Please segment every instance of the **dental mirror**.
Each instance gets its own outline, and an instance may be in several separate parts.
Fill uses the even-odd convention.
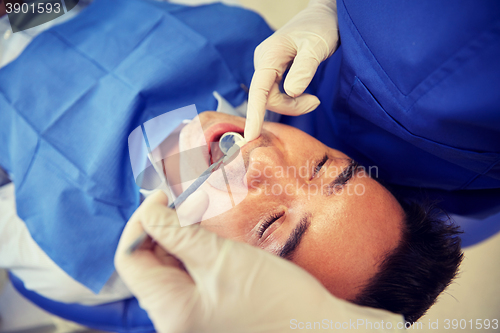
[[[222,152],[224,155],[228,155],[229,150],[238,142],[242,141],[246,141],[245,140],[241,134],[234,132],[225,132],[221,137],[219,141],[219,147]]]

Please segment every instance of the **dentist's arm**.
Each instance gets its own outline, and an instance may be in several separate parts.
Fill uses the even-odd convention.
[[[336,0],[310,0],[308,7],[292,18],[289,22],[260,44],[255,50],[254,59],[255,72],[250,86],[247,119],[244,136],[249,141],[256,139],[260,134],[266,108],[281,114],[294,115],[300,115],[314,110],[320,103],[317,97],[303,93],[311,81],[320,63],[333,54],[338,47],[338,28]],[[290,70],[283,85],[286,94],[280,93],[279,86],[284,73],[291,63]]]
[[[130,220],[122,235],[115,259],[115,265],[120,275],[148,313],[158,332],[281,332],[299,328],[307,323],[320,322],[324,329],[332,329],[337,321],[344,325],[358,325],[358,331],[365,331],[366,320],[382,322],[393,327],[383,332],[396,332],[397,323],[401,325],[402,317],[385,311],[360,307],[335,298],[313,277],[304,270],[285,260],[248,245],[228,240],[197,226],[179,227],[178,218],[175,212],[167,208],[167,197],[159,192],[146,199]],[[198,220],[208,205],[208,197],[203,193],[189,198],[178,211],[179,216],[186,219]],[[153,246],[147,244],[129,256],[125,252],[128,246],[144,229],[158,243]]]

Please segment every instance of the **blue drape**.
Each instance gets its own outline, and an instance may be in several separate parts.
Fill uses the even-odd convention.
[[[16,185],[16,199],[18,214],[25,222],[32,236],[45,252],[68,274],[97,293],[114,271],[113,258],[117,243],[125,223],[139,204],[139,194],[132,173],[126,140],[131,131],[142,123],[163,113],[194,103],[199,112],[216,108],[216,101],[211,92],[217,91],[235,106],[241,104],[247,96],[240,84],[249,86],[253,70],[253,52],[255,47],[273,32],[257,14],[242,9],[218,4],[191,8],[172,4],[140,1],[97,0],[74,19],[47,31],[35,38],[20,57],[0,71],[0,165],[11,174]]]

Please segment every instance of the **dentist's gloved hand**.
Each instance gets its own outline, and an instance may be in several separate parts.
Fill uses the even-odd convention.
[[[288,115],[300,115],[314,110],[320,103],[317,97],[307,94],[302,94],[311,81],[320,63],[332,55],[337,48],[339,36],[338,32],[337,9],[335,0],[310,0],[309,6],[299,13],[285,25],[264,41],[255,49],[254,62],[255,70],[250,87],[247,116],[244,137],[249,141],[256,139],[260,134],[266,108],[275,112]],[[284,83],[284,89],[287,95],[280,93],[279,84],[283,75],[290,63],[292,64]]]
[[[121,277],[148,313],[158,332],[219,332],[282,332],[302,327],[307,322],[321,322],[324,328],[332,329],[337,321],[345,325],[360,324],[359,331],[364,331],[366,321],[391,323],[392,329],[383,332],[393,332],[403,317],[385,311],[360,307],[335,298],[313,277],[297,266],[283,259],[248,245],[222,238],[198,226],[180,227],[175,212],[167,207],[167,198],[161,191],[146,199],[127,224],[120,241],[115,259],[115,265]],[[206,194],[199,194],[189,198],[180,208],[178,214],[185,218],[199,220],[208,203]],[[150,243],[129,256],[125,252],[128,246],[144,230],[158,243],[152,249]]]

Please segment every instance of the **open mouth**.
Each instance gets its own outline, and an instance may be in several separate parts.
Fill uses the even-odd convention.
[[[226,123],[217,123],[206,130],[204,134],[209,147],[209,164],[212,164],[220,159],[224,154],[220,149],[219,145],[219,141],[223,134],[227,132],[235,132],[239,133],[243,136],[243,129],[238,126],[232,124]]]
[[[215,141],[217,142],[211,142],[211,147],[209,151],[210,159],[210,164],[212,164],[216,161],[218,161],[222,156],[223,158],[224,154],[221,150],[219,144],[220,137]]]

